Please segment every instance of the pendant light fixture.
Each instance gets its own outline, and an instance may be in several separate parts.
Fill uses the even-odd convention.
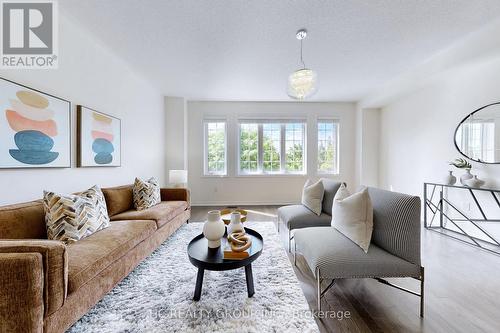
[[[295,71],[289,75],[288,80],[288,89],[287,93],[291,98],[299,100],[303,100],[312,96],[317,90],[317,73],[310,69],[306,68],[305,64],[303,60],[303,41],[306,37],[307,33],[306,29],[302,29],[296,32],[296,37],[300,42],[300,59],[302,66],[302,68]]]

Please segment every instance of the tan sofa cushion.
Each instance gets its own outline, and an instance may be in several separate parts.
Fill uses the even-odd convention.
[[[28,202],[0,207],[0,239],[46,239],[47,237],[45,222],[45,215],[42,200],[38,200],[36,201]]]
[[[43,273],[43,296],[46,316],[52,313],[62,306],[67,294],[67,283],[68,269],[67,248],[62,242],[50,240],[0,240],[0,253],[38,253],[42,255]]]
[[[43,274],[43,261],[41,253],[0,253],[0,332],[43,332],[44,307],[43,298],[44,281]]]
[[[133,196],[132,185],[125,185],[123,186],[114,187],[108,188],[102,188],[103,193],[107,204],[108,213],[110,217],[114,215],[128,210],[133,209]]]
[[[69,268],[68,269],[68,295],[77,290],[111,264],[125,255],[138,244],[153,234],[156,229],[156,225],[154,221],[141,221],[117,221],[111,224],[108,228],[101,230],[90,236],[77,242],[67,246]]]
[[[113,216],[110,221],[129,220],[155,220],[159,229],[168,222],[184,211],[188,207],[188,203],[185,201],[164,201],[159,204],[150,208],[144,210],[138,211],[133,209]]]

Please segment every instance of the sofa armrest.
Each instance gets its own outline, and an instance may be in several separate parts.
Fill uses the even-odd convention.
[[[26,252],[28,253],[0,253],[0,332],[42,332],[43,328],[44,307],[43,294],[44,277],[43,276],[43,259],[40,253]]]
[[[42,258],[43,274],[43,279],[42,283],[43,289],[44,317],[53,313],[63,305],[67,295],[68,275],[68,260],[66,246],[61,241],[43,240],[0,240],[0,254],[11,253],[36,253],[40,254]]]
[[[190,190],[186,188],[163,188],[160,190],[161,196],[161,200],[164,201],[185,201],[188,203],[188,207],[190,207]]]

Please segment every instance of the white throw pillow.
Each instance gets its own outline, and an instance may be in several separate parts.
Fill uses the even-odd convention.
[[[370,243],[373,227],[373,208],[367,187],[358,192],[351,195],[344,183],[343,183],[335,195],[333,202],[332,215],[332,220],[331,225],[363,249],[367,254]]]
[[[322,204],[324,192],[324,187],[322,181],[320,180],[314,184],[308,179],[305,184],[302,192],[302,196],[301,203],[306,207],[319,216],[322,211]]]

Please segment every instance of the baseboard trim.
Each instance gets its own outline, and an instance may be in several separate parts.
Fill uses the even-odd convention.
[[[273,205],[280,206],[295,204],[299,204],[296,202],[270,202],[266,201],[266,202],[253,201],[251,202],[193,202],[192,201],[191,206],[197,207],[195,206],[236,206],[240,207],[245,206],[269,206]]]

